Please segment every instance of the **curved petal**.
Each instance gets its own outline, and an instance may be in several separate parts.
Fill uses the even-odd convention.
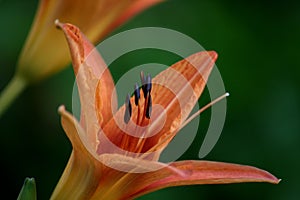
[[[107,136],[115,145],[128,151],[134,152],[138,151],[143,152],[161,150],[165,147],[175,135],[181,125],[188,116],[201,94],[204,88],[217,56],[216,52],[212,51],[205,52],[205,51],[191,55],[187,58],[176,63],[153,78],[152,94],[152,115],[150,120],[145,119],[142,123],[137,123],[138,113],[141,113],[136,106],[133,106],[132,111],[131,121],[127,124],[124,121],[125,106],[121,107],[111,120],[107,124],[104,128],[103,131]],[[144,126],[145,131],[137,131],[137,124]],[[140,142],[142,136],[146,138],[143,142],[141,147],[136,148]],[[145,103],[145,99],[140,102],[140,108],[144,109]],[[134,96],[131,100],[132,105],[134,105]],[[100,150],[101,144],[97,152],[103,152]]]
[[[162,106],[167,114],[167,117],[163,127],[160,132],[145,142],[144,150],[146,151],[154,146],[157,146],[152,150],[161,150],[165,148],[175,135],[183,122],[186,120],[202,93],[215,62],[217,58],[217,53],[213,51],[204,51],[192,55],[185,59],[175,64],[155,77],[153,80],[154,85],[152,93],[153,101],[153,105],[157,104]],[[160,117],[152,120],[159,124],[162,121]]]
[[[184,173],[172,166],[162,163],[158,162],[139,159],[121,155],[117,154],[103,154],[98,157],[99,161],[103,163],[107,168],[104,169],[105,176],[102,177],[98,187],[91,199],[99,200],[102,199],[127,199],[126,196],[128,191],[131,191],[132,187],[139,187],[137,186],[133,186],[135,181],[139,176],[143,176],[143,174],[148,173],[154,172],[164,168],[164,171],[170,171],[169,173],[173,174],[177,174],[179,176],[184,176]]]
[[[64,199],[68,200],[77,199],[86,199],[92,195],[96,189],[98,185],[100,178],[102,174],[102,166],[89,152],[86,148],[84,142],[86,140],[78,135],[85,135],[79,124],[76,120],[71,114],[67,112],[62,105],[59,109],[62,118],[61,121],[62,125],[73,146],[73,150],[67,166],[64,171],[51,197],[52,200],[57,199]]]
[[[136,1],[129,6],[123,13],[123,14],[118,17],[111,25],[107,30],[112,30],[117,27],[121,25],[125,22],[129,20],[131,18],[149,7],[164,1],[165,0],[138,0],[140,1]]]
[[[114,88],[114,83],[108,68],[99,53],[77,27],[70,24],[64,24],[57,22],[57,24],[64,32],[69,45],[71,54],[79,92],[81,105],[81,117],[80,121],[82,125],[91,139],[89,140],[96,145],[97,137],[97,133],[100,127],[103,127],[111,117],[116,105],[116,100],[112,101]]]
[[[170,164],[170,166],[175,167],[186,175],[184,176],[179,175],[165,168],[153,172],[141,174],[140,176],[137,176],[135,180],[133,180],[130,188],[127,192],[123,199],[130,198],[128,199],[135,198],[144,194],[167,187],[184,185],[203,184],[226,184],[230,183],[253,182],[266,182],[275,184],[279,183],[280,180],[268,172],[251,166],[240,165],[236,164],[218,162],[204,161],[181,161]]]

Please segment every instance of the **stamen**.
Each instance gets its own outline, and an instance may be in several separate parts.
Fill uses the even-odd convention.
[[[152,79],[149,73],[146,78],[145,76],[144,78],[144,82],[142,87],[144,95],[145,100],[146,99],[148,95],[149,94],[151,93],[152,85]]]
[[[137,107],[140,97],[140,90],[138,84],[136,83],[134,87],[134,92],[135,100],[135,104]]]
[[[191,121],[196,117],[199,115],[208,108],[214,104],[218,102],[228,96],[229,96],[229,93],[225,93],[225,94],[219,97],[211,102],[195,113],[190,117],[179,127],[175,130],[171,132],[167,132],[167,137],[164,138],[155,145],[150,148],[147,152],[151,152],[156,150],[157,149],[167,141],[171,139],[175,136],[174,135],[173,133],[177,133],[179,131]],[[148,155],[146,154],[144,154],[139,158],[141,158],[141,160],[144,156],[143,155]]]
[[[141,70],[140,75],[142,85],[145,85],[146,81],[145,78],[143,70],[142,72]]]
[[[146,80],[146,89],[147,93],[151,94],[149,93],[151,93],[152,85],[152,79],[150,74],[148,74]]]
[[[145,114],[146,118],[150,119],[152,110],[152,98],[150,92],[148,98],[147,106]]]
[[[187,125],[188,123],[194,119],[204,111],[208,108],[210,107],[221,100],[229,96],[229,93],[228,92],[223,95],[217,98],[206,105],[199,110],[190,117],[182,124],[180,129]]]
[[[141,78],[142,88],[145,100],[147,97],[148,93],[150,93],[152,88],[152,79],[149,73],[146,78],[143,71],[142,70],[140,76]]]
[[[126,97],[125,104],[125,108],[124,121],[127,125],[131,117],[132,113],[132,108],[130,100],[130,96],[129,93]]]

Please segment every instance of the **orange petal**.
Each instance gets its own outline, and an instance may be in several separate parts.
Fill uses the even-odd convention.
[[[80,120],[88,135],[92,138],[91,141],[96,141],[96,135],[99,130],[99,127],[103,127],[112,116],[113,110],[115,106],[116,100],[112,102],[114,87],[114,83],[110,73],[105,63],[99,53],[78,28],[70,24],[64,24],[57,22],[57,25],[64,31],[70,48],[74,69],[76,75],[81,104],[81,118]]]
[[[99,186],[91,199],[128,199],[123,195],[127,195],[127,192],[131,190],[132,185],[131,184],[137,177],[141,176],[145,173],[153,172],[163,168],[170,173],[174,174],[178,174],[179,177],[185,175],[179,170],[172,166],[167,165],[163,163],[152,161],[150,161],[129,157],[117,154],[103,154],[98,157],[98,159],[100,162],[104,163],[107,168],[104,169],[105,176],[102,177],[99,183]]]
[[[102,174],[101,169],[102,165],[92,156],[88,148],[86,148],[90,146],[86,146],[88,142],[84,132],[77,121],[71,114],[67,112],[63,106],[59,107],[59,112],[61,115],[61,122],[63,127],[73,146],[73,150],[71,156],[62,176],[61,177],[51,197],[52,200],[57,199],[86,199],[90,197],[94,192],[97,186]]]
[[[104,128],[103,131],[106,135],[115,145],[128,151],[136,152],[137,149],[142,152],[153,151],[157,150],[161,151],[170,141],[175,135],[178,129],[187,117],[198,100],[204,88],[209,75],[216,59],[218,55],[213,51],[207,52],[200,52],[192,55],[187,58],[176,63],[153,78],[153,85],[151,94],[153,107],[152,115],[150,121],[144,120],[143,126],[150,124],[146,130],[148,138],[144,140],[142,150],[139,148],[134,148],[139,144],[140,138],[143,133],[136,131],[137,108],[133,105],[132,115],[131,119],[133,123],[125,124],[124,120],[124,113],[125,107],[123,106],[108,123]],[[140,107],[144,108],[144,101],[140,101]],[[134,100],[132,96],[131,101],[133,104]],[[97,152],[101,152],[100,147]],[[140,133],[141,135],[136,134]]]
[[[121,15],[112,23],[108,29],[108,31],[112,30],[121,25],[125,22],[129,20],[131,18],[149,7],[164,1],[165,0],[140,0],[134,2],[124,11],[122,15]]]
[[[157,134],[145,142],[145,150],[151,149],[153,145],[160,144],[153,150],[165,148],[177,132],[179,128],[189,115],[202,93],[215,62],[217,58],[217,53],[213,51],[204,52],[204,51],[192,55],[185,59],[173,65],[169,68],[158,75],[153,80],[154,85],[152,93],[153,101],[153,105],[157,104],[163,107],[165,110],[167,117],[162,130]],[[158,125],[161,120],[159,117],[158,119],[154,119],[151,121],[158,121]]]
[[[202,161],[181,161],[170,164],[172,167],[176,168],[186,175],[183,176],[166,168],[161,169],[157,171],[142,174],[132,181],[131,187],[128,187],[127,195],[123,199],[130,198],[128,199],[135,198],[144,194],[167,187],[184,185],[205,184],[226,184],[230,183],[253,182],[266,182],[275,184],[279,183],[280,180],[268,172],[251,166],[240,165],[236,164],[218,162]]]

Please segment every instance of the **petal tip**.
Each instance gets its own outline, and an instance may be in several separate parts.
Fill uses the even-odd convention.
[[[65,113],[65,107],[66,106],[63,105],[59,106],[58,111],[58,113],[61,115],[64,111]]]
[[[283,180],[281,179],[277,179],[276,185],[277,184],[278,184]]]
[[[76,41],[80,40],[81,36],[81,32],[79,28],[76,26],[72,24],[68,23],[64,23],[60,22],[57,18],[54,22],[57,28],[63,31],[67,38],[67,40],[71,40],[71,39],[75,41]]]
[[[275,176],[269,172],[264,170],[261,170],[262,174],[261,173],[263,182],[267,182],[273,184],[279,184],[281,181],[281,179],[279,179]],[[259,168],[258,170],[260,170]]]
[[[270,181],[269,182],[269,183],[274,184],[279,184],[282,180],[283,179],[278,179],[278,178],[272,175],[272,177]]]
[[[207,52],[208,54],[212,59],[212,60],[216,61],[216,60],[218,57],[218,55],[216,51],[209,51]]]

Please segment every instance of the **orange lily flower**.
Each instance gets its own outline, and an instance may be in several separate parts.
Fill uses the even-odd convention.
[[[128,96],[125,103],[118,111],[114,112],[115,106],[112,100],[115,96],[113,92],[114,84],[110,73],[100,55],[77,27],[70,24],[56,23],[64,31],[70,48],[81,102],[81,112],[80,121],[77,121],[62,105],[59,109],[62,125],[73,146],[73,150],[66,168],[52,195],[52,199],[132,199],[144,194],[166,187],[196,184],[218,184],[248,182],[260,182],[279,183],[278,179],[266,171],[254,167],[228,163],[205,161],[179,161],[166,164],[158,162],[160,154],[176,134],[189,120],[188,116],[201,94],[217,56],[213,51],[196,53],[183,60],[176,63],[152,79],[141,75],[143,84],[142,89],[135,87],[133,98]],[[180,76],[184,77],[192,87],[191,93],[180,80]],[[176,97],[168,88],[171,83],[178,92]],[[154,106],[159,105],[164,109],[164,113]],[[137,126],[146,127],[139,132]],[[178,98],[185,103],[179,105]],[[157,134],[151,135],[154,131]]]

